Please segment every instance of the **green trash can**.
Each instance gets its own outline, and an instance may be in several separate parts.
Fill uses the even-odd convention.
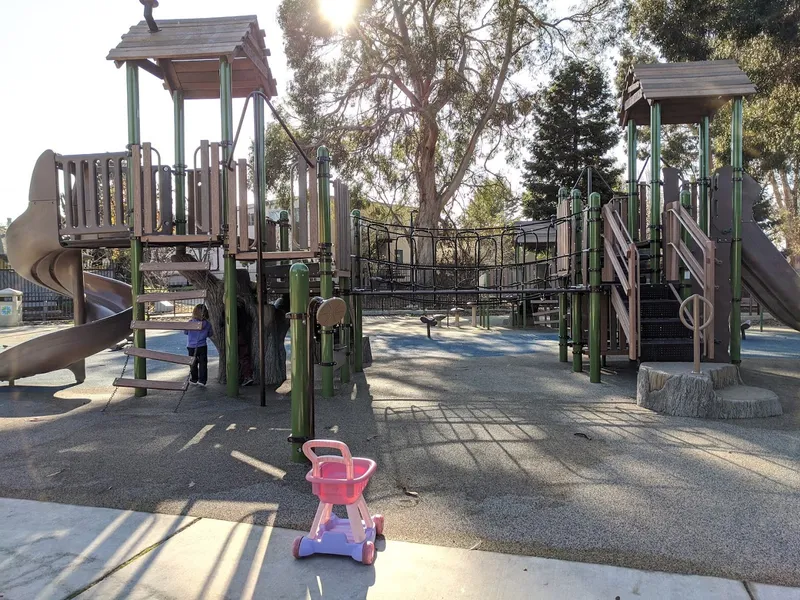
[[[9,288],[0,290],[0,327],[14,327],[22,325],[23,310],[22,306],[23,292]]]

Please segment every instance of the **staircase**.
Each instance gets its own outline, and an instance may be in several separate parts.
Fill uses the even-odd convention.
[[[682,324],[678,316],[680,304],[669,284],[649,284],[643,282],[640,288],[640,310],[641,362],[691,362],[693,358],[693,347],[692,332]]]
[[[636,242],[641,268],[639,293],[640,299],[640,333],[641,343],[640,362],[689,362],[693,360],[693,347],[692,332],[682,324],[679,318],[680,303],[669,283],[651,283],[651,254],[649,241]]]
[[[170,381],[128,378],[115,378],[113,385],[117,387],[176,391],[185,392],[189,384],[189,370],[183,381]],[[151,350],[144,348],[128,347],[123,352],[128,356],[187,366],[191,367],[195,359],[186,355]],[[140,265],[140,272],[158,272],[162,273],[184,271],[201,271],[208,272],[212,269],[208,262],[147,262]],[[190,323],[186,321],[136,320],[131,322],[131,330],[192,331],[199,331],[202,327],[202,323]],[[193,299],[203,300],[206,296],[206,290],[189,290],[191,291],[161,292],[139,294],[136,298],[137,303],[142,304],[150,302],[173,301]]]

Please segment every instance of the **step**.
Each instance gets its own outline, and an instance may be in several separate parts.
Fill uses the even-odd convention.
[[[189,356],[151,350],[143,348],[129,347],[124,350],[124,354],[130,356],[138,357],[166,362],[183,365],[190,365],[195,361],[194,357]]]
[[[206,290],[192,290],[190,291],[168,292],[145,293],[137,295],[136,299],[138,303],[185,300],[192,299],[205,299],[206,295]]]
[[[199,262],[147,262],[140,265],[140,271],[145,272],[167,272],[190,271],[209,271],[211,266],[207,263]]]
[[[683,325],[679,318],[675,317],[641,317],[641,337],[644,342],[645,339],[672,338],[676,338],[680,339],[687,338],[691,339],[693,335],[692,331]]]
[[[640,298],[643,300],[648,299],[652,299],[675,300],[676,299],[674,294],[669,286],[665,284],[644,284],[639,287],[640,293]]]
[[[165,330],[198,331],[203,328],[202,322],[196,321],[192,322],[186,321],[156,321],[154,320],[140,321],[135,320],[131,322],[131,329],[136,330]]]
[[[641,340],[641,353],[640,360],[643,362],[688,362],[692,361],[694,356],[693,341],[691,338],[687,339],[681,338],[656,338],[644,339]]]
[[[762,418],[783,415],[779,398],[772,390],[751,386],[737,385],[716,391],[716,401],[715,414],[709,415],[718,418]]]
[[[188,378],[181,382],[164,381],[141,379],[136,379],[118,378],[114,380],[113,386],[120,387],[146,389],[167,390],[176,391],[185,391],[188,387]]]
[[[640,313],[641,319],[654,318],[674,318],[678,316],[679,304],[677,301],[672,302],[665,300],[640,300]]]

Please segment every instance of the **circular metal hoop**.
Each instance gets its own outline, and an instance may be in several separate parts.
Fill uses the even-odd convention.
[[[680,306],[679,313],[679,318],[684,326],[690,329],[694,329],[694,325],[688,323],[685,317],[685,310],[686,312],[686,317],[689,317],[688,308],[690,301],[694,301],[701,300],[709,309],[707,318],[704,323],[698,327],[699,331],[702,331],[708,327],[712,321],[714,308],[712,303],[706,298],[698,294],[694,294],[683,301]]]

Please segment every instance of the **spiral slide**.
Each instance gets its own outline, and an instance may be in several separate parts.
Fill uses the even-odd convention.
[[[132,315],[130,286],[115,280],[83,272],[80,250],[63,248],[59,242],[58,221],[58,190],[52,186],[53,175],[47,173],[54,163],[53,151],[45,151],[38,160],[32,179],[27,210],[9,226],[6,237],[8,258],[11,265],[22,277],[62,294],[73,297],[83,288],[86,309],[85,322],[74,327],[41,336],[12,347],[0,353],[0,381],[11,381],[61,369],[71,369],[79,383],[85,379],[85,358],[112,346],[129,335]]]

